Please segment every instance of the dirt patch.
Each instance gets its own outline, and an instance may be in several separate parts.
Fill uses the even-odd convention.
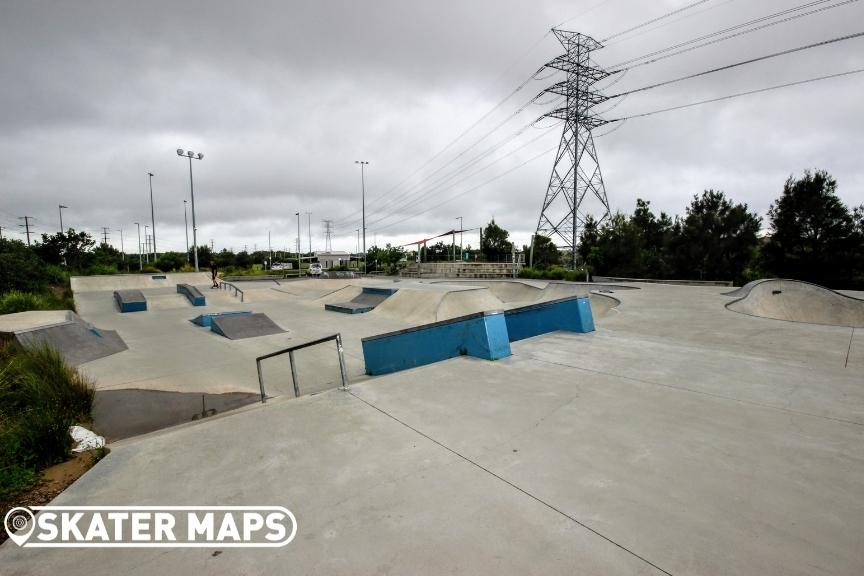
[[[46,505],[79,478],[105,455],[106,450],[94,450],[78,454],[65,462],[49,467],[43,471],[41,480],[34,486],[6,500],[0,501],[0,518],[4,518],[9,509],[21,506],[25,507]],[[9,537],[5,529],[0,529],[0,545]]]

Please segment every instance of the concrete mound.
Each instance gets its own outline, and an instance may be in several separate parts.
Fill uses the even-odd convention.
[[[725,305],[729,310],[753,316],[773,319],[815,324],[856,327],[864,327],[864,300],[857,299],[818,285],[796,280],[767,279],[749,283],[728,295],[737,295],[741,297]]]
[[[111,355],[126,350],[127,346],[116,331],[99,329],[84,321],[72,311],[33,311],[0,316],[0,337],[13,338],[26,348],[47,345],[57,350],[68,364],[77,365]]]

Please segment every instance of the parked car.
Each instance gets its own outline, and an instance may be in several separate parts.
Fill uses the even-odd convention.
[[[320,276],[323,271],[322,267],[320,263],[311,263],[308,269],[308,275],[313,276]]]

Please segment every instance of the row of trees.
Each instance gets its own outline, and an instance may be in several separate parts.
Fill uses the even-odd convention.
[[[601,224],[589,217],[583,227],[577,252],[578,260],[593,273],[611,276],[664,279],[677,278],[713,280],[733,280],[739,283],[762,277],[784,277],[805,280],[834,287],[864,288],[864,205],[850,209],[836,196],[837,181],[824,171],[808,172],[799,179],[790,176],[768,213],[769,232],[760,238],[762,219],[745,204],[733,202],[722,191],[708,190],[694,197],[682,216],[671,217],[665,213],[653,214],[649,201],[638,199],[632,216],[617,212]],[[537,237],[534,248],[534,266],[541,268],[559,265],[563,256],[549,238]]]

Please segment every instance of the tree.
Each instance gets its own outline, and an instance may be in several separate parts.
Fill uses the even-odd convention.
[[[533,259],[532,266],[536,268],[544,268],[552,266],[556,266],[560,264],[560,254],[558,249],[549,237],[541,235],[535,235],[533,242]],[[526,255],[531,254],[532,246],[524,246],[523,251]]]
[[[509,232],[497,225],[493,218],[483,231],[483,236],[481,246],[481,251],[487,260],[499,260],[506,257],[512,253],[512,243],[508,240],[509,236]]]
[[[722,191],[707,190],[700,196],[695,196],[686,210],[686,215],[680,223],[680,232],[674,242],[675,268],[679,277],[715,280],[742,280],[744,271],[753,259],[759,241],[757,236],[761,225],[761,218],[755,213],[749,212],[746,204],[733,204]]]
[[[155,263],[157,268],[165,272],[183,269],[182,268],[186,265],[186,257],[185,253],[177,252],[166,252],[161,254]]]
[[[369,248],[367,257],[369,266],[376,271],[380,269],[389,274],[395,273],[398,268],[400,262],[404,259],[405,255],[404,249],[400,247],[394,247],[389,244],[384,248],[380,248],[376,246]]]
[[[769,211],[771,226],[771,236],[763,251],[765,268],[778,276],[809,281],[833,287],[847,287],[853,283],[856,273],[853,269],[854,256],[861,251],[861,238],[856,228],[860,230],[860,212],[851,213],[836,194],[837,181],[825,171],[818,170],[812,173],[808,170],[800,180],[790,176],[785,183],[782,194],[772,205]]]
[[[48,282],[48,275],[44,264],[30,248],[20,241],[4,238],[0,240],[0,294],[13,290],[36,292],[42,291]]]
[[[33,250],[45,263],[57,265],[65,264],[71,270],[83,271],[86,264],[87,254],[95,245],[95,241],[86,231],[77,232],[71,228],[64,232],[59,232],[53,235],[41,234],[42,241],[35,244]]]

